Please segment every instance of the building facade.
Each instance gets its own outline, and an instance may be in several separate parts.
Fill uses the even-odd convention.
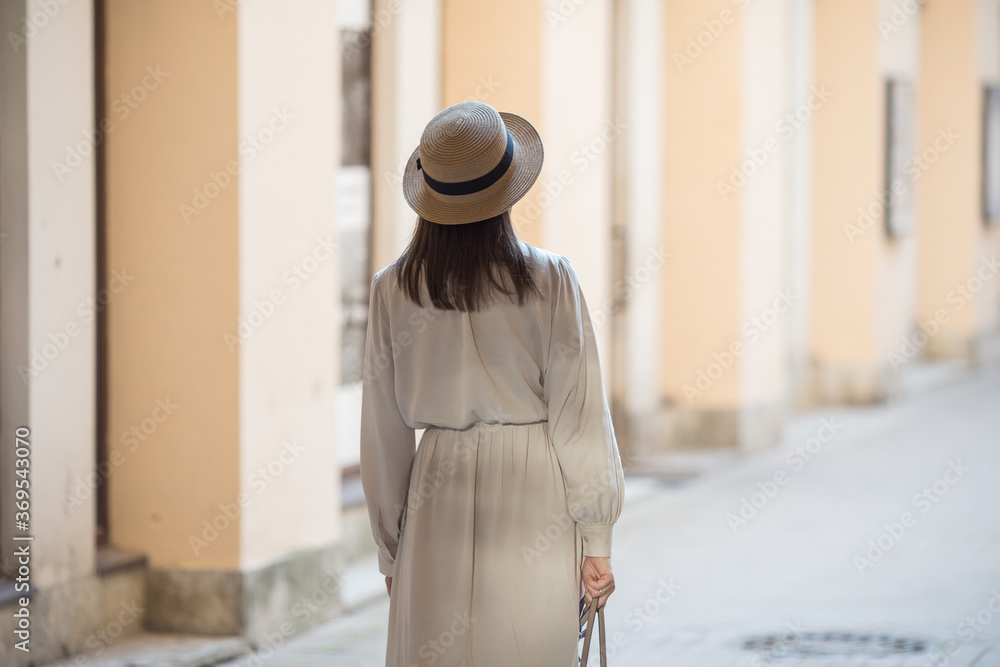
[[[370,276],[404,249],[416,219],[401,197],[402,168],[430,117],[449,103],[476,99],[529,118],[543,136],[546,163],[536,185],[514,209],[514,226],[523,239],[567,256],[577,268],[590,308],[624,462],[631,470],[656,472],[676,450],[722,448],[746,451],[775,446],[792,411],[816,405],[891,399],[910,363],[922,359],[980,360],[1000,330],[1000,0],[479,0],[20,0],[0,4],[0,431],[0,663],[25,666],[104,649],[140,630],[247,636],[258,645],[277,642],[339,612],[343,568],[374,552],[357,477],[361,368]]]

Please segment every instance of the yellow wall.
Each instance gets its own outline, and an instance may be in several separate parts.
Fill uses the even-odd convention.
[[[737,12],[729,0],[696,3],[683,0],[669,0],[665,3],[664,40],[667,61],[664,68],[663,160],[664,244],[674,252],[663,271],[663,364],[662,387],[664,395],[680,405],[688,405],[681,386],[694,382],[699,371],[713,362],[713,354],[727,350],[739,338],[741,221],[739,196],[722,201],[715,184],[741,157],[741,73],[742,25],[738,19],[727,25],[722,33],[691,64],[679,69],[672,56],[688,49],[688,40],[704,29],[703,21],[715,19],[724,11]],[[738,361],[697,400],[695,406],[734,408],[739,402],[740,372]]]
[[[220,19],[211,4],[195,0],[107,1],[107,93],[112,114],[116,110],[111,100],[141,83],[148,66],[168,74],[107,138],[107,259],[109,268],[122,267],[135,275],[133,284],[110,305],[108,316],[109,451],[122,461],[110,477],[110,536],[113,544],[149,554],[152,567],[235,568],[239,563],[240,524],[234,522],[198,557],[187,540],[203,530],[202,521],[214,515],[218,504],[232,502],[240,492],[239,467],[238,356],[228,352],[222,337],[238,319],[238,175],[201,212],[185,221],[178,207],[194,204],[196,188],[203,191],[211,181],[210,172],[224,170],[226,162],[237,158],[237,23],[231,14]],[[156,401],[170,401],[177,406],[142,440],[130,440],[129,431],[147,419],[166,416]]]
[[[975,37],[979,0],[951,0],[947,3],[931,2],[925,7],[921,42],[920,103],[918,142],[919,148],[931,148],[941,128],[953,128],[961,138],[921,176],[917,193],[921,227],[919,241],[920,272],[918,278],[918,321],[933,318],[935,311],[944,308],[950,314],[942,335],[965,337],[973,334],[976,325],[973,307],[954,308],[947,300],[947,294],[957,283],[966,279],[972,266],[981,223],[980,193],[981,99],[978,68],[978,41]],[[928,348],[944,350],[936,339]]]
[[[843,226],[856,220],[858,207],[867,207],[882,186],[882,90],[876,38],[876,0],[868,0],[846,3],[835,0],[816,0],[815,83],[826,86],[834,94],[814,120],[813,187],[813,235],[810,333],[813,361],[821,366],[856,367],[868,368],[881,363],[876,344],[876,255],[884,236],[881,219],[851,243]]]
[[[486,3],[475,0],[442,0],[442,108],[467,99],[477,99],[493,106],[500,111],[509,111],[527,118],[545,138],[542,120],[542,32],[545,22],[541,0],[514,0]],[[528,243],[541,244],[540,220],[536,218],[526,219],[521,212],[526,202],[534,197],[540,188],[538,182],[513,210],[515,229]]]
[[[921,49],[920,148],[932,149],[942,129],[950,128],[956,136],[953,144],[921,175],[918,197],[922,226],[919,247],[921,266],[918,282],[918,323],[946,319],[925,346],[929,355],[943,357],[968,356],[976,338],[995,326],[998,319],[997,278],[994,274],[971,299],[955,290],[974,276],[984,260],[997,253],[999,235],[998,226],[984,227],[981,207],[982,85],[1000,81],[996,41],[1000,16],[996,0],[957,0],[946,4],[930,2],[925,9]]]

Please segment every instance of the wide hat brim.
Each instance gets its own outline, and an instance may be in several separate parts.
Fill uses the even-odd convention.
[[[542,166],[544,154],[541,138],[532,124],[521,116],[507,112],[499,112],[513,139],[513,157],[507,172],[496,183],[481,191],[464,195],[446,195],[433,191],[424,180],[423,171],[416,169],[420,151],[419,146],[412,153],[406,165],[403,176],[403,191],[406,202],[419,215],[428,221],[440,224],[461,224],[485,220],[498,215],[510,208],[527,193],[539,176]]]

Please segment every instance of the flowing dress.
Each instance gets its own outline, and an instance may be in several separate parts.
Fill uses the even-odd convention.
[[[375,274],[372,284],[363,381],[361,444],[361,476],[382,574],[392,577],[386,667],[548,667],[577,665],[581,567],[586,556],[611,556],[613,528],[623,508],[624,486],[621,461],[611,421],[590,315],[573,267],[565,257],[521,242],[521,248],[535,259],[534,277],[542,294],[517,305],[515,298],[475,312],[436,309],[422,284],[422,308],[408,299],[396,282],[395,261]],[[415,430],[424,429],[417,447]]]

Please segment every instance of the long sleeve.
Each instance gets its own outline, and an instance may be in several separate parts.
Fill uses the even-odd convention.
[[[553,304],[551,332],[544,378],[544,395],[548,408],[548,426],[550,437],[563,474],[570,516],[577,522],[583,542],[583,556],[611,557],[613,526],[619,517],[624,504],[624,483],[622,466],[603,383],[596,342],[587,304],[572,266],[565,257],[559,256],[557,277],[553,287]]]
[[[391,576],[396,553],[415,450],[415,431],[405,423],[398,406],[395,394],[395,365],[388,314],[382,296],[378,273],[372,281],[363,375],[360,444],[360,459],[361,479],[373,533],[378,549],[379,570],[386,576]]]

